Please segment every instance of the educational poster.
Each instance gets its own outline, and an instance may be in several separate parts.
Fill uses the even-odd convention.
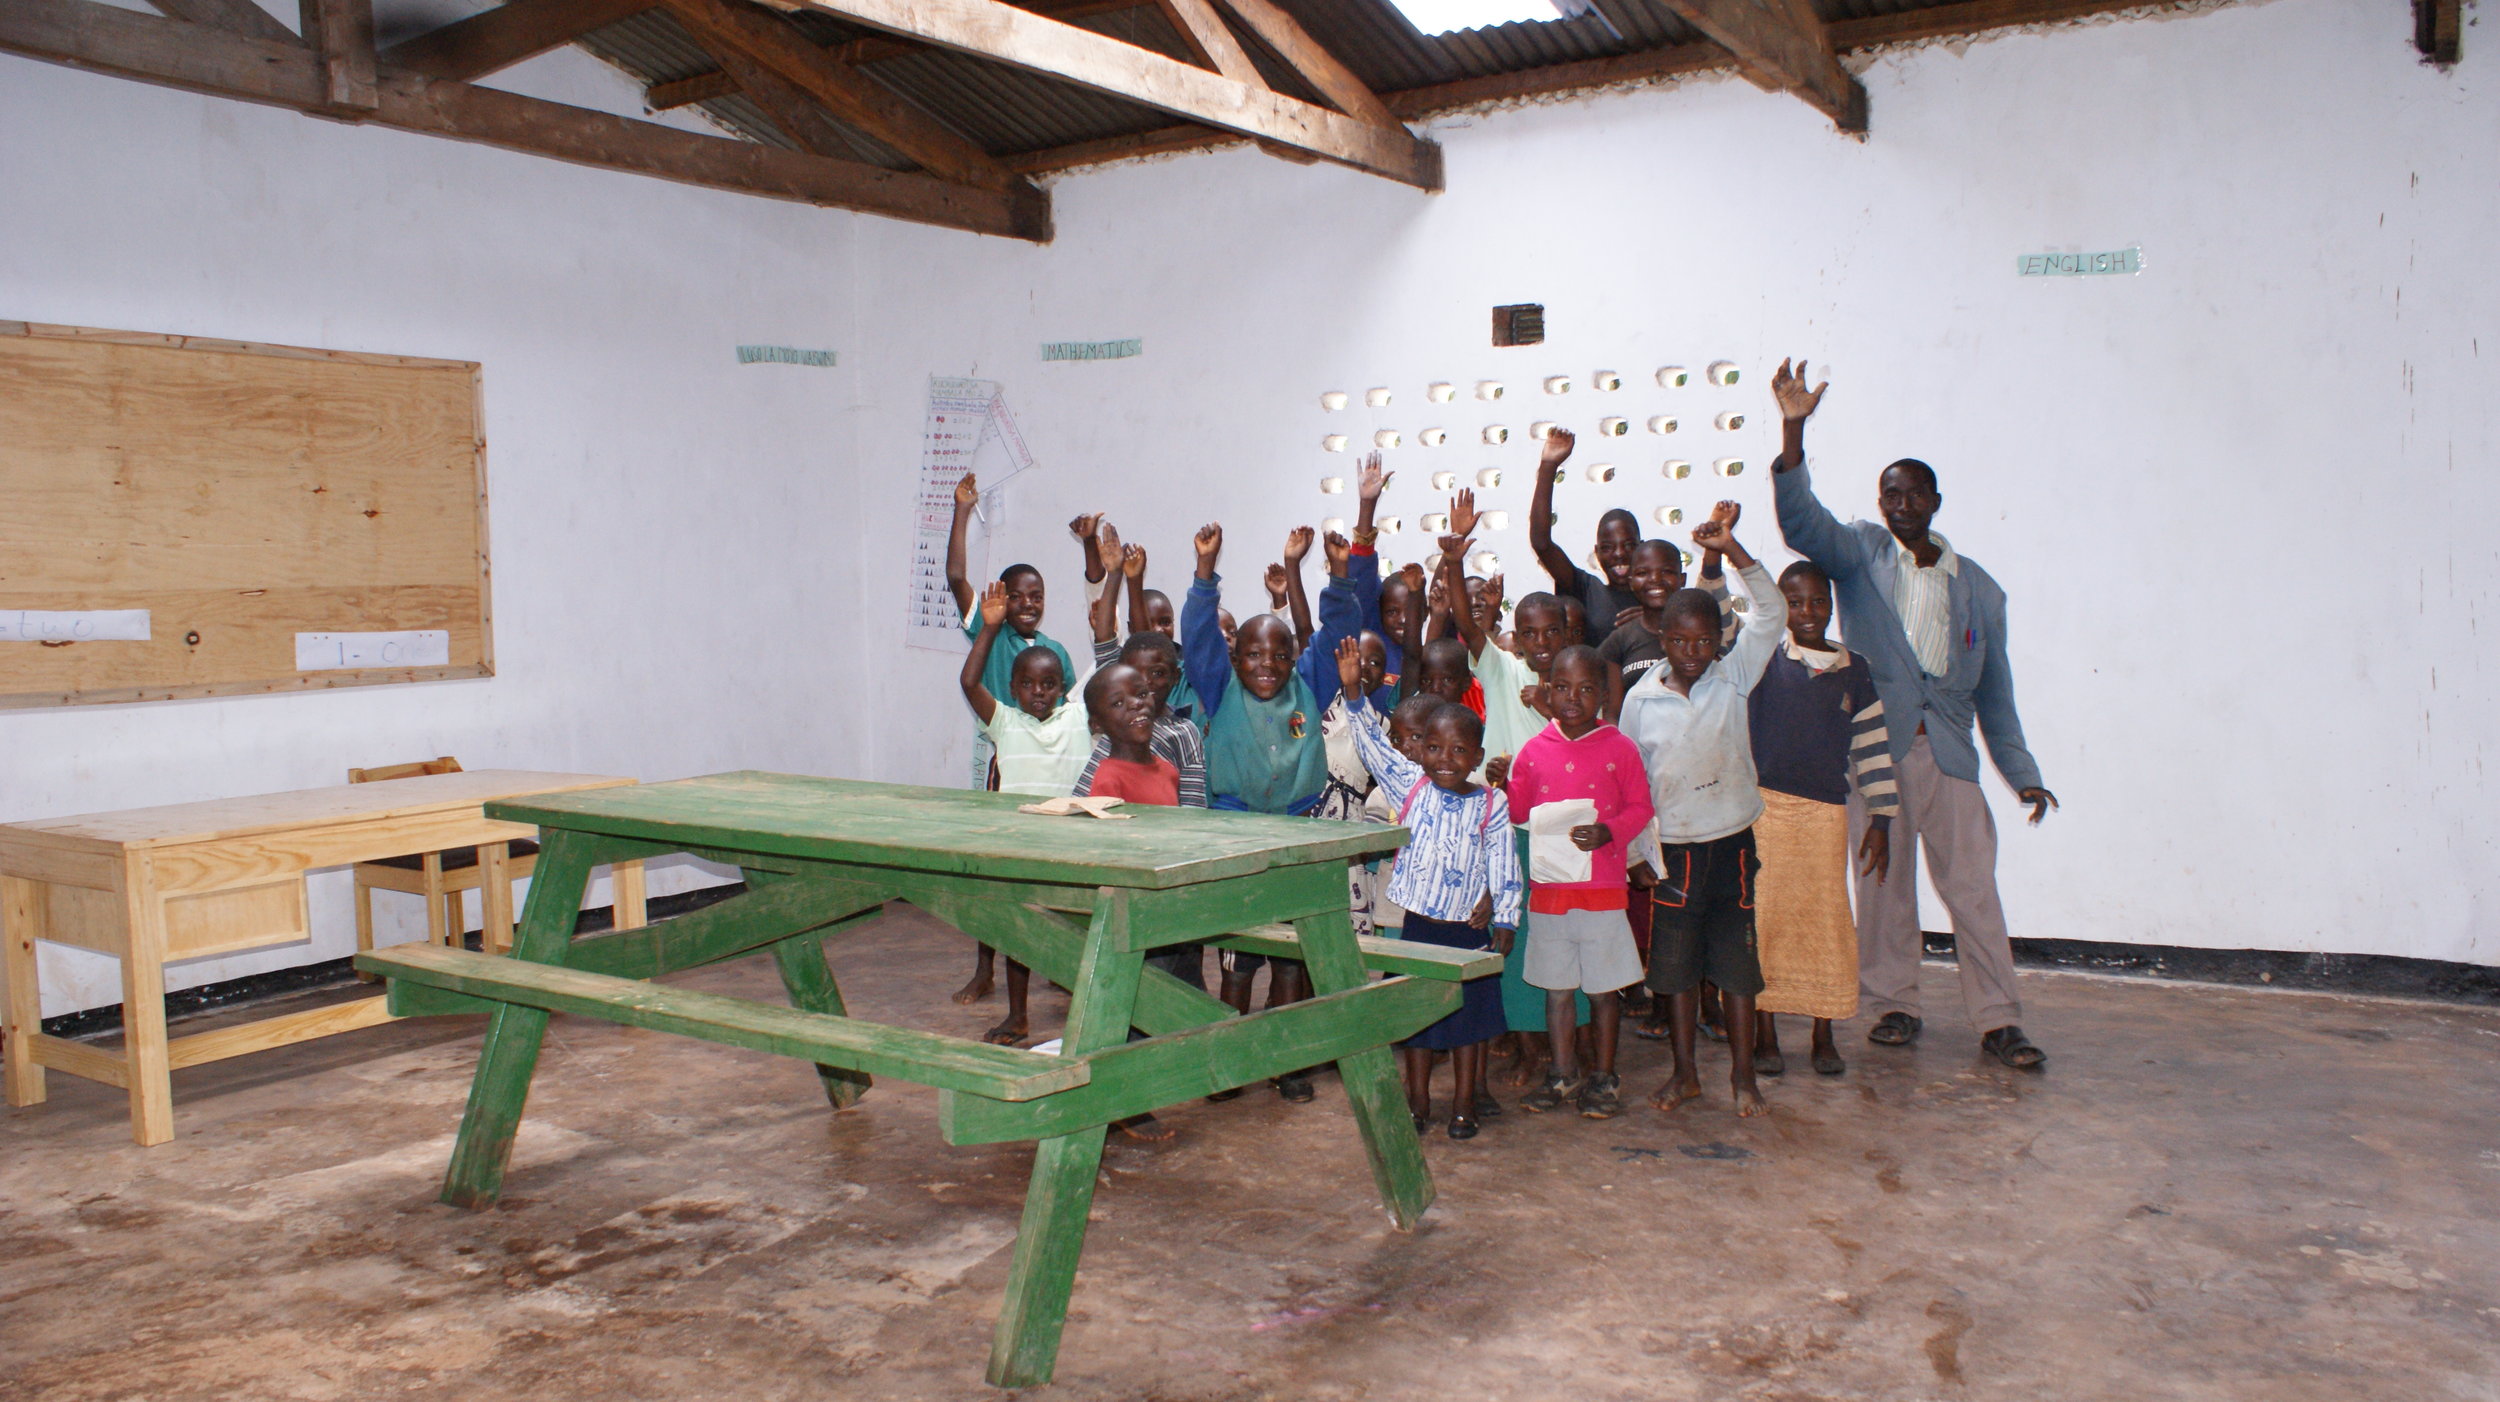
[[[923,452],[915,509],[915,535],[911,585],[907,595],[906,643],[911,646],[961,653],[967,647],[959,613],[944,576],[955,486],[967,472],[977,473],[983,493],[968,546],[970,576],[981,579],[987,528],[995,525],[1001,508],[1000,486],[1033,466],[1033,458],[996,381],[932,375],[924,427]]]

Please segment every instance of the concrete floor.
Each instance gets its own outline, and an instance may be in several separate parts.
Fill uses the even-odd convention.
[[[1673,1120],[1642,1108],[1607,1123],[1509,1113],[1472,1144],[1426,1141],[1441,1200],[1413,1236],[1386,1227],[1333,1077],[1306,1108],[1266,1094],[1174,1111],[1175,1142],[1111,1148],[1053,1399],[1948,1399],[2397,1399],[2500,1398],[2500,1011],[2046,975],[2027,978],[2028,1028],[2054,1055],[2044,1078],[1979,1063],[1947,969],[1929,969],[1930,1034],[1911,1052],[1876,1050],[1845,1026],[1846,1077],[1774,1081],[1768,1121],[1739,1122],[1725,1108],[1723,1055],[1704,1050],[1712,1097]],[[0,1399],[97,1399],[910,1399],[999,1397],[980,1382],[1030,1150],[944,1146],[931,1091],[894,1085],[835,1118],[802,1064],[572,1018],[556,1021],[503,1203],[477,1215],[434,1203],[482,1020],[414,1021],[177,1074],[178,1141],[149,1151],[128,1143],[120,1093],[54,1073],[49,1105],[8,1113],[0,1135]],[[901,911],[833,952],[855,1011],[972,1035],[997,1011],[949,1004],[970,946],[927,918]],[[769,960],[697,974],[699,986],[777,997]],[[1644,1094],[1664,1076],[1655,1047],[1626,1050],[1627,1088]],[[1050,1036],[1065,999],[1041,996],[1038,1033]]]

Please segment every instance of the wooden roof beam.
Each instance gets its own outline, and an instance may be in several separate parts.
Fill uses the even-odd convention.
[[[1399,126],[1399,120],[1378,97],[1335,56],[1317,42],[1289,15],[1270,0],[1223,0],[1224,4],[1341,112],[1358,120],[1383,126]]]
[[[664,0],[666,10],[702,45],[716,56],[733,50],[800,89],[840,119],[867,132],[933,174],[946,179],[997,189],[1031,188],[1024,178],[896,93],[859,73],[805,36],[782,15],[736,0]]]
[[[249,37],[284,43],[302,43],[300,37],[252,0],[151,0],[155,8],[172,18],[228,30]]]
[[[1832,119],[1840,131],[1862,135],[1866,129],[1866,95],[1862,86],[1837,61],[1831,36],[1805,0],[1661,0],[1664,5],[1735,56],[1740,72],[1763,90],[1792,92]]]
[[[1250,137],[1263,139],[1430,190],[1441,188],[1440,147],[1397,124],[1375,124],[1231,79],[1134,45],[993,0],[773,0],[783,8],[813,10],[917,40],[1015,66]]]
[[[590,32],[650,8],[655,0],[512,0],[497,7],[395,44],[381,55],[382,63],[439,79],[473,81],[569,43]]]
[[[359,121],[718,189],[874,213],[911,221],[1042,242],[1050,237],[1049,205],[1044,192],[986,189],[733,139],[710,136],[469,84],[435,79],[385,66],[376,73],[375,104]],[[305,45],[250,38],[207,26],[151,16],[92,0],[0,0],[0,51],[177,89],[333,116],[323,58]]]

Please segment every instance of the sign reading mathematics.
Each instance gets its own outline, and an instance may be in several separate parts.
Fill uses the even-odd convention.
[[[2115,251],[2094,253],[2039,253],[2018,255],[2018,275],[2026,277],[2136,274],[2142,270],[2142,256],[2139,248],[2132,247]]]

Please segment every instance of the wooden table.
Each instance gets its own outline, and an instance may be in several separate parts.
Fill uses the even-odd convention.
[[[489,930],[511,926],[508,842],[534,836],[528,825],[485,816],[488,801],[530,794],[632,785],[633,778],[513,770],[486,770],[0,825],[0,943],[5,945],[6,1004],[0,1040],[8,1104],[21,1107],[44,1101],[46,1067],[127,1089],[135,1142],[150,1147],[172,1139],[171,1070],[381,1023],[390,1017],[380,995],[168,1041],[162,968],[169,961],[232,953],[305,939],[310,935],[304,874],[314,868],[477,845],[485,881],[482,896]],[[122,963],[124,1046],[117,1052],[42,1034],[36,941],[49,940],[112,956]],[[642,923],[641,868],[618,869],[618,924]]]
[[[853,1104],[878,1073],[939,1088],[941,1131],[951,1144],[1039,1140],[988,1369],[992,1384],[1017,1387],[1050,1380],[1109,1123],[1330,1060],[1337,1063],[1380,1192],[1397,1226],[1411,1227],[1434,1193],[1388,1047],[1457,1007],[1460,979],[1499,972],[1498,955],[1355,937],[1349,916],[1345,863],[1395,850],[1405,829],[1183,809],[1129,808],[1127,821],[1019,815],[1015,796],[743,773],[493,804],[490,814],[541,828],[544,844],[512,959],[410,945],[358,957],[359,967],[388,976],[394,1013],[492,1012],[442,1196],[452,1204],[482,1208],[498,1195],[551,1011],[581,1014],[814,1061],[836,1109]],[[909,899],[1073,992],[1060,1055],[1007,1048],[849,1017],[825,957],[825,938],[874,917],[888,898]],[[749,889],[735,899],[636,931],[574,939],[570,912],[595,864],[680,852],[740,866]],[[1316,997],[1245,1016],[1144,961],[1154,949],[1193,940],[1305,960]],[[793,1006],[784,1007],[648,982],[659,975],[770,948]]]

